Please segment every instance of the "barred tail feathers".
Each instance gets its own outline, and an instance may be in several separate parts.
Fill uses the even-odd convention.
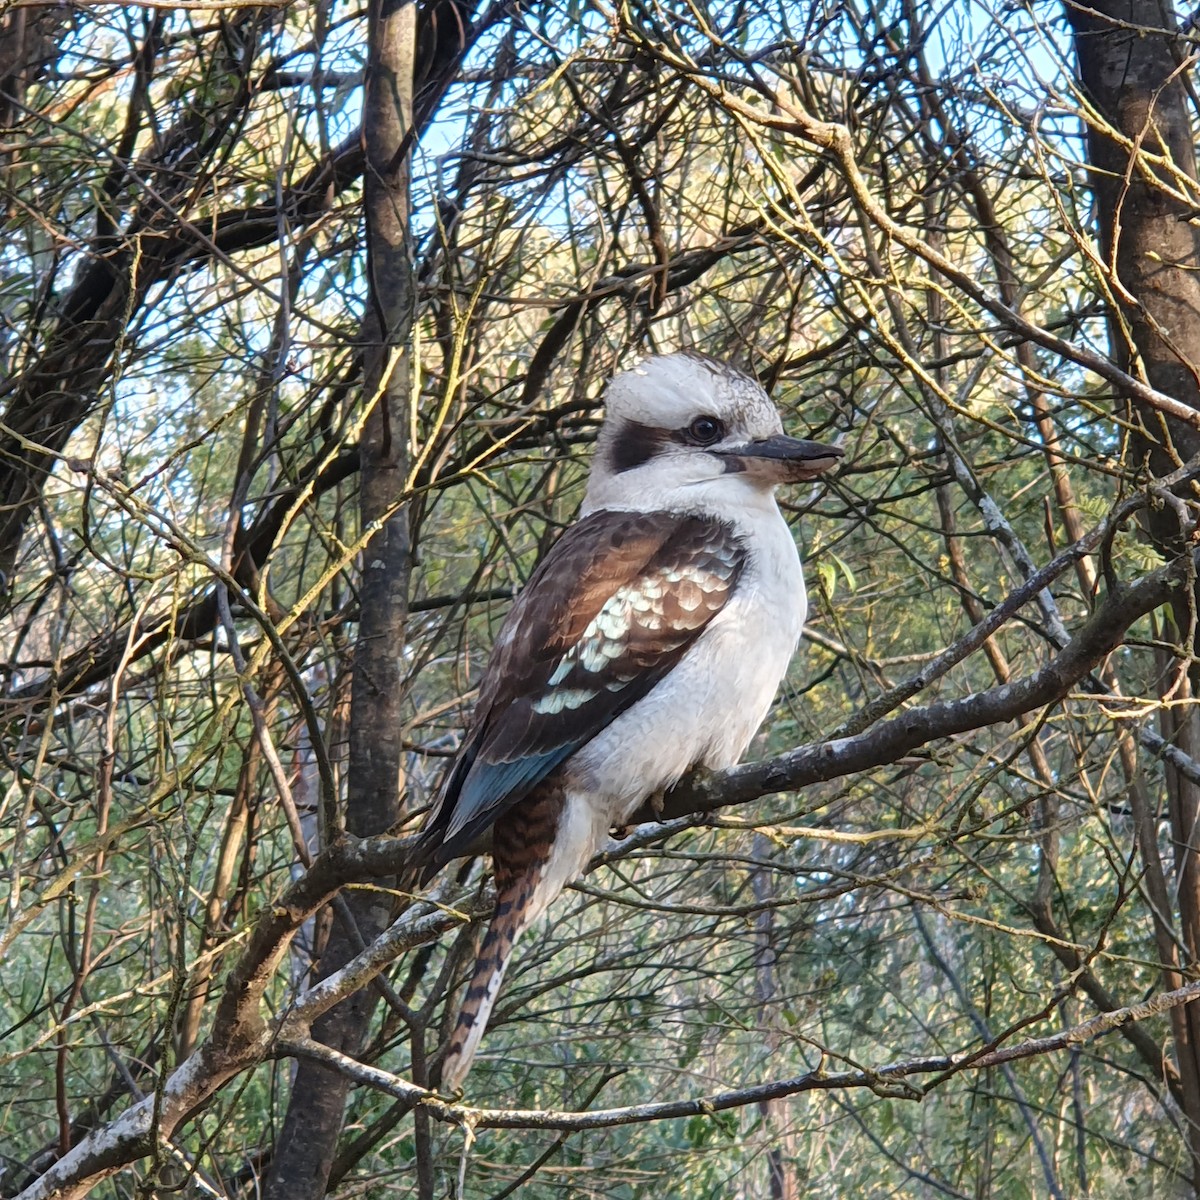
[[[561,783],[554,781],[542,785],[501,817],[493,828],[493,858],[498,893],[493,918],[479,952],[474,971],[461,1008],[442,1069],[441,1089],[451,1093],[465,1080],[494,1007],[509,960],[519,936],[542,915],[567,884],[577,876],[590,855],[591,829],[583,840],[569,818],[563,821],[566,798]]]
[[[474,971],[459,1012],[448,1052],[442,1066],[441,1091],[452,1092],[461,1087],[469,1071],[488,1023],[516,942],[530,923],[530,902],[537,880],[525,877],[509,892],[499,897],[493,918],[477,957]]]

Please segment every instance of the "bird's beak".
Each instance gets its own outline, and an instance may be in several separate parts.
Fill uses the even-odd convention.
[[[774,436],[715,451],[724,461],[726,473],[746,473],[759,482],[770,484],[794,483],[810,479],[832,468],[845,453],[840,447],[817,442],[797,439],[782,435]]]

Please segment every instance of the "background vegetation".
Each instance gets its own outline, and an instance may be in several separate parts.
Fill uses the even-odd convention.
[[[922,4],[912,0],[594,4],[281,0],[249,5],[70,5],[0,4],[0,956],[0,1193],[6,1196],[375,1197],[1193,1196],[1200,1181],[1200,730],[1195,709],[1200,334],[1195,23],[1150,0]],[[522,948],[460,1105],[427,1093],[488,903],[488,860],[466,863],[414,901],[406,850],[456,744],[489,644],[511,596],[578,507],[605,379],[646,352],[690,346],[733,361],[762,379],[794,431],[845,445],[844,469],[788,502],[812,591],[811,627],[750,767],[687,783],[621,839]]]

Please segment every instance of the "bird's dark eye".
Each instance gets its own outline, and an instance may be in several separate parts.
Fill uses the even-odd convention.
[[[695,444],[704,446],[711,445],[720,440],[725,435],[725,428],[723,422],[713,416],[700,416],[690,424],[687,431],[689,439]]]

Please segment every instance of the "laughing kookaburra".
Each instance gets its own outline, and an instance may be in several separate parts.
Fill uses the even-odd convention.
[[[730,366],[688,351],[649,359],[611,381],[581,517],[558,541],[515,602],[494,646],[467,734],[422,837],[422,851],[433,869],[464,853],[490,825],[497,899],[441,1073],[444,1092],[459,1088],[475,1055],[516,939],[583,870],[614,827],[693,768],[725,769],[738,761],[763,720],[796,647],[807,611],[800,555],[773,495],[778,485],[810,479],[836,464],[840,448],[784,436],[777,410],[757,382]]]

